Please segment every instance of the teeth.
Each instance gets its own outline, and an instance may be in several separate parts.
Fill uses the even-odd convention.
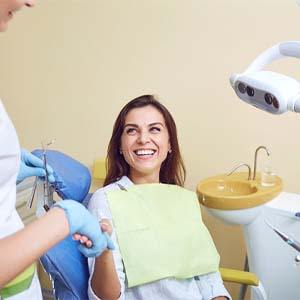
[[[153,150],[144,150],[140,149],[142,150],[137,150],[134,152],[138,155],[152,155],[156,152]]]

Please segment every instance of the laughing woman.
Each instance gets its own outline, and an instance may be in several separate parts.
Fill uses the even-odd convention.
[[[115,122],[107,154],[108,171],[103,187],[95,193],[89,204],[89,209],[102,223],[102,229],[110,233],[116,246],[114,251],[106,250],[102,256],[89,260],[90,273],[89,290],[89,299],[164,300],[188,300],[231,299],[224,286],[218,270],[219,257],[212,240],[201,219],[199,204],[194,193],[183,188],[185,177],[185,169],[180,153],[175,122],[167,109],[151,95],[143,95],[127,103],[120,112]]]

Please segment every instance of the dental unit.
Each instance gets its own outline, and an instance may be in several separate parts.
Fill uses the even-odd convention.
[[[300,206],[300,195],[293,193],[282,192],[267,202],[252,208],[227,211],[222,211],[229,224],[242,224],[246,245],[250,271],[256,273],[262,282],[269,299],[275,300],[288,299],[298,299],[300,294],[299,280],[300,276],[300,269],[295,267],[295,262],[298,266],[300,262],[300,255],[295,255],[295,251],[300,252],[299,234],[300,230],[299,216]],[[286,58],[300,58],[300,41],[286,41],[278,44],[264,51],[252,62],[244,72],[230,75],[230,83],[237,96],[243,101],[259,109],[269,113],[278,115],[289,111],[300,112],[300,83],[295,78],[276,72],[264,70],[266,66],[275,61]],[[272,188],[270,184],[263,184],[261,180],[261,188],[266,190]],[[257,180],[256,175],[256,164],[255,162],[253,180]],[[255,216],[248,222],[247,218],[251,212]],[[265,148],[267,156],[270,152]],[[272,174],[272,178],[280,178]],[[259,299],[252,295],[251,299]],[[291,257],[295,257],[291,264]],[[256,161],[257,151],[254,156]]]

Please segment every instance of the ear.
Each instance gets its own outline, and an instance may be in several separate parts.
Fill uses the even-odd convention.
[[[170,141],[168,143],[168,153],[171,153],[172,151]]]

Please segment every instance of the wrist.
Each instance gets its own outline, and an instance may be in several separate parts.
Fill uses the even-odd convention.
[[[80,221],[80,219],[78,215],[78,210],[81,210],[81,205],[75,201],[71,200],[59,200],[54,206],[55,208],[59,208],[63,213],[68,225],[69,234],[73,234],[77,232],[78,226],[76,226]]]
[[[113,261],[113,256],[111,250],[107,249],[105,249],[100,255],[95,258],[96,262],[96,264],[105,264],[109,262]]]
[[[52,216],[61,224],[63,224],[62,228],[63,234],[67,235],[70,234],[70,226],[65,210],[59,206],[54,206],[46,215]]]

